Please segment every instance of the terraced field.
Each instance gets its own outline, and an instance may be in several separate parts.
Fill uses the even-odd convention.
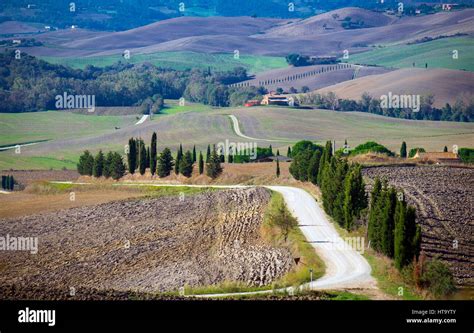
[[[364,169],[364,175],[371,181],[377,176],[388,180],[390,184],[403,189],[406,195],[408,203],[416,206],[418,214],[418,222],[422,227],[422,249],[429,257],[438,256],[449,264],[458,282],[463,284],[474,285],[474,280],[472,268],[474,264],[474,246],[472,242],[472,236],[474,232],[474,169],[429,166],[425,167],[377,167]]]

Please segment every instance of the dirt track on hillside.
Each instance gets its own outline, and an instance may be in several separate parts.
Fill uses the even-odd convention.
[[[243,189],[207,192],[197,195],[185,196],[182,200],[174,197],[119,201],[88,207],[76,208],[20,218],[0,220],[0,235],[38,237],[38,254],[21,251],[0,251],[0,299],[13,298],[58,299],[58,289],[68,295],[72,286],[77,290],[114,290],[118,292],[132,291],[149,293],[175,291],[186,285],[193,286],[208,285],[230,280],[239,281],[252,286],[261,286],[270,283],[290,270],[294,262],[288,249],[271,247],[262,240],[259,234],[265,208],[270,197],[267,189]],[[74,298],[83,299],[91,296],[78,293]]]

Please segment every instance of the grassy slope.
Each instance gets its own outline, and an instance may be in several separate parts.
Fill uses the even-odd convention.
[[[195,68],[206,69],[210,67],[215,70],[229,70],[241,66],[245,68],[251,73],[256,73],[267,70],[278,68],[287,67],[288,65],[283,57],[256,56],[252,55],[240,55],[240,59],[234,59],[233,53],[225,54],[216,54],[200,53],[184,51],[177,51],[175,52],[160,52],[156,53],[131,55],[130,62],[135,63],[149,62],[157,66],[181,70]],[[92,57],[42,57],[42,59],[52,63],[67,65],[76,68],[83,68],[88,64],[100,67],[108,66],[120,61],[124,62],[125,60],[121,55],[111,55],[110,56]]]
[[[474,39],[469,37],[457,37],[455,38],[446,38],[418,44],[408,45],[395,45],[382,48],[378,48],[371,51],[353,55],[350,56],[349,63],[356,63],[376,65],[391,67],[402,68],[412,67],[414,61],[417,67],[424,68],[426,62],[430,68],[464,69],[470,71],[474,71]],[[458,50],[458,59],[453,59],[452,55],[453,50]]]
[[[57,111],[21,113],[14,114],[0,113],[0,125],[2,128],[0,135],[0,145],[14,144],[39,140],[48,140],[69,137],[75,137],[91,135],[103,132],[114,131],[115,126],[120,127],[133,124],[136,121],[134,116],[103,116],[83,115]]]

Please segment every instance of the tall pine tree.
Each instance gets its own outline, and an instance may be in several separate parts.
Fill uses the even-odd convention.
[[[403,141],[400,149],[400,157],[402,158],[406,158],[407,156],[407,146],[405,141]]]
[[[157,169],[157,173],[160,178],[166,177],[170,175],[170,174],[173,169],[173,158],[171,152],[169,148],[165,148],[160,155],[158,159]]]
[[[96,177],[100,177],[103,175],[104,165],[105,164],[104,155],[100,149],[94,160],[93,171],[93,176]]]
[[[137,167],[137,158],[136,160],[137,152],[137,147],[136,142],[134,138],[129,138],[127,159],[128,165],[128,170],[130,174],[134,174],[135,171]]]
[[[202,152],[200,150],[199,157],[199,174],[203,174],[204,170],[204,164]]]
[[[139,157],[139,171],[141,175],[144,175],[147,167],[148,166],[147,159],[147,152],[144,144],[142,140],[140,140],[139,151],[140,152]]]

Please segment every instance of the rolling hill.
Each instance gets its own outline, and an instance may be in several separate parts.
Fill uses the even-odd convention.
[[[448,102],[452,104],[456,101],[457,97],[465,99],[471,97],[474,90],[474,73],[470,72],[444,69],[432,69],[406,68],[382,74],[363,77],[350,81],[339,83],[316,91],[319,93],[326,93],[332,91],[340,98],[345,98],[358,100],[364,92],[368,92],[375,97],[388,94],[389,91],[395,94],[418,94],[423,95],[432,94],[435,98],[434,106],[441,107]]]

